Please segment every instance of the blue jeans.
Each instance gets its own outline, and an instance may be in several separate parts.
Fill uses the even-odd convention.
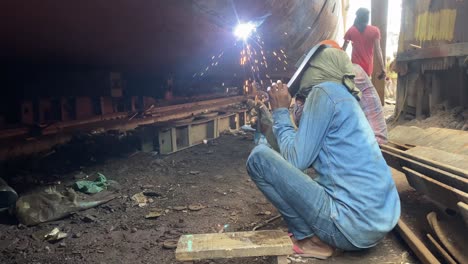
[[[336,226],[331,217],[331,212],[332,198],[325,192],[324,188],[308,176],[288,162],[277,152],[264,145],[259,145],[254,148],[249,157],[247,163],[247,169],[248,173],[257,186],[267,198],[279,211],[286,222],[290,231],[296,239],[301,240],[315,235],[324,242],[339,249],[348,250],[357,250],[359,249],[349,242]]]

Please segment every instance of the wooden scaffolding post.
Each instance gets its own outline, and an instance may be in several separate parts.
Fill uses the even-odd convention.
[[[388,0],[371,0],[371,24],[379,28],[381,35],[381,43],[382,53],[384,64],[386,63],[386,53],[387,31],[388,5]],[[372,81],[378,93],[381,100],[382,105],[384,105],[385,79],[380,80],[377,78],[380,73],[379,62],[378,64],[377,53],[374,49],[374,67],[372,77]]]

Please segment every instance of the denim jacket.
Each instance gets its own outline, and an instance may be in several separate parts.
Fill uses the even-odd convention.
[[[315,180],[322,186],[332,199],[332,218],[338,228],[356,247],[363,248],[371,247],[378,243],[396,224],[400,215],[400,201],[390,170],[383,157],[373,132],[358,102],[343,85],[332,82],[325,82],[314,87],[307,97],[298,130],[295,130],[290,118],[288,108],[278,108],[273,111],[273,131],[277,139],[282,156],[300,170],[304,170],[312,166],[319,175]]]

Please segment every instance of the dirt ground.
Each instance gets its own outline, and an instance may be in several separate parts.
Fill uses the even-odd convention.
[[[122,157],[105,159],[90,166],[86,166],[60,177],[60,184],[67,184],[79,176],[88,175],[92,177],[99,172],[123,185],[119,197],[104,205],[84,211],[64,219],[31,227],[20,226],[12,219],[4,216],[0,217],[0,263],[172,263],[176,263],[173,249],[163,249],[162,245],[165,240],[177,239],[180,234],[191,233],[208,233],[217,232],[226,225],[226,231],[238,231],[251,230],[253,226],[277,214],[276,211],[257,189],[246,173],[245,162],[254,145],[250,137],[226,135],[205,145],[200,145],[163,157],[150,153],[136,152]],[[341,253],[326,261],[308,260],[308,263],[416,263],[406,247],[395,234],[391,233],[375,248],[361,252]],[[68,237],[57,243],[38,241],[32,238],[32,234],[38,231],[52,230],[55,226],[67,233]],[[136,207],[130,197],[144,190],[150,190],[160,195],[145,207]],[[266,257],[256,258],[200,261],[195,263],[272,263],[274,259]],[[286,229],[285,223],[279,220],[263,229]],[[154,210],[164,212],[158,219],[145,219],[145,215]],[[196,211],[180,208],[191,205],[202,205],[203,209]]]

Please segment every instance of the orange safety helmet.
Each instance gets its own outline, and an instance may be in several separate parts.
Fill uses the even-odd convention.
[[[329,40],[324,40],[319,43],[320,44],[327,45],[333,47],[333,48],[342,49],[336,41],[328,39]]]

